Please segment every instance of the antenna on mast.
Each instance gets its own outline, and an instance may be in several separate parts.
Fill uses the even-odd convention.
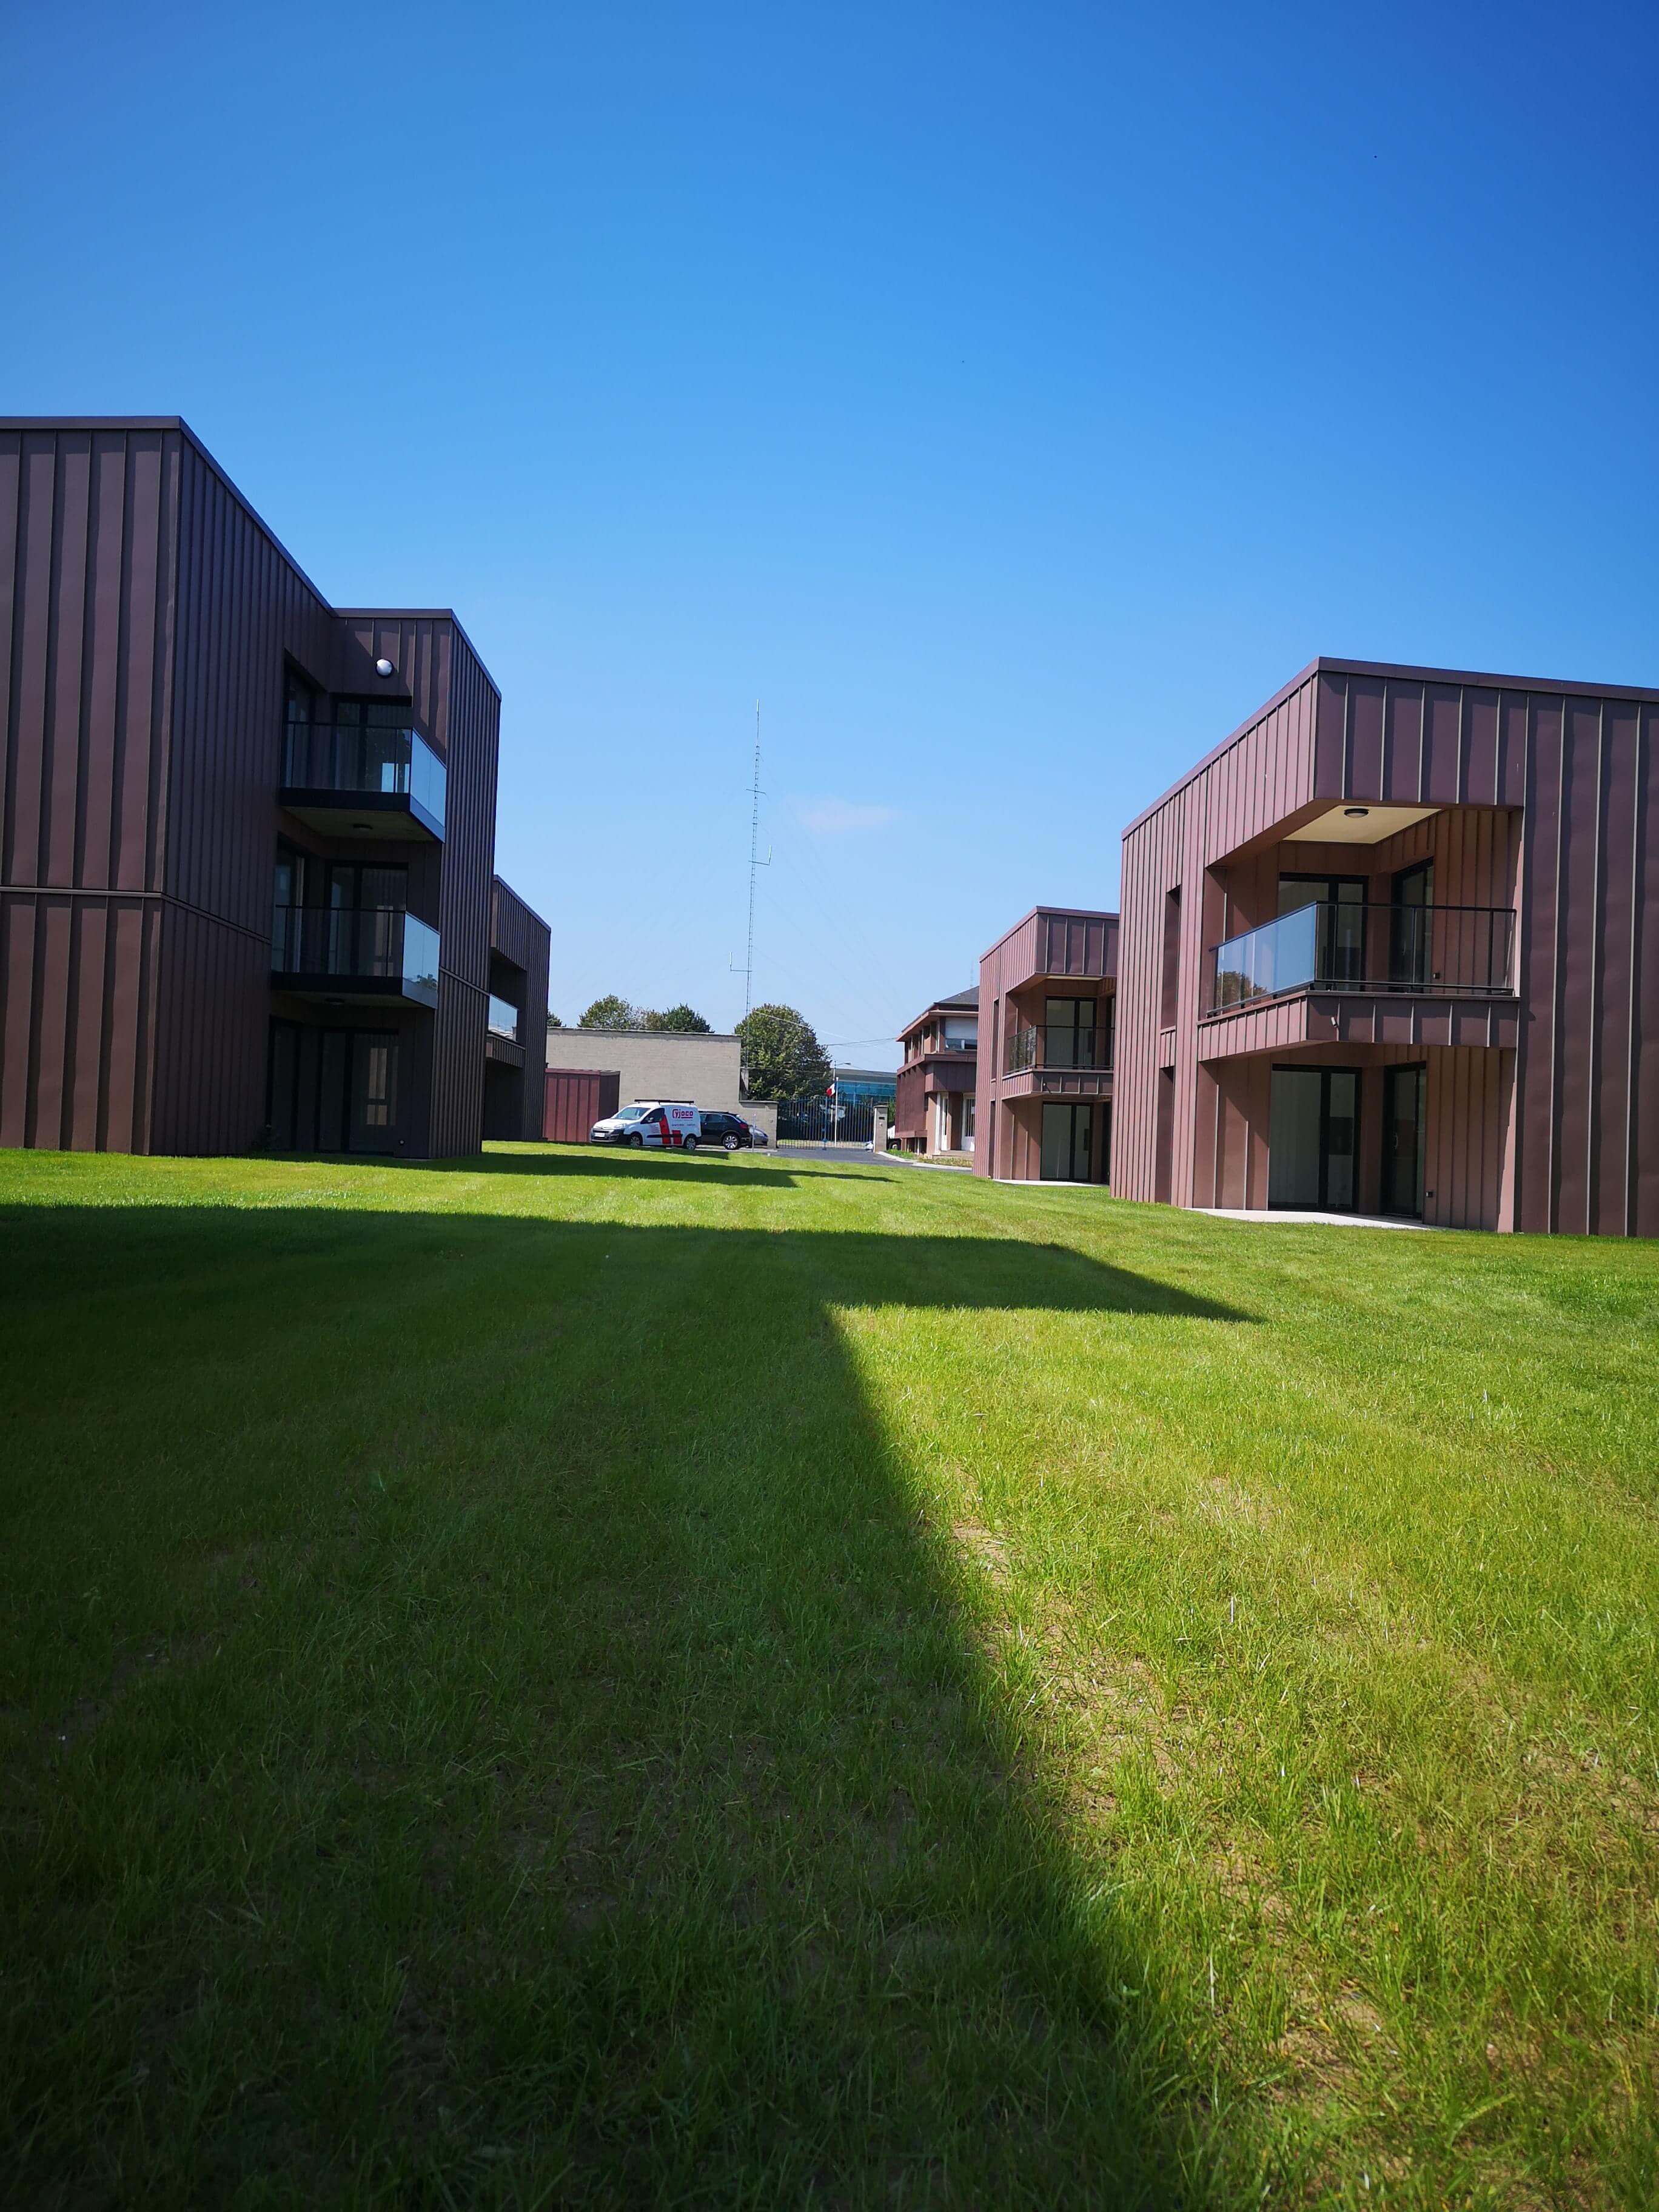
[[[763,794],[760,783],[761,754],[761,702],[757,698],[755,711],[755,739],[751,793],[751,813],[747,933],[745,966],[740,970],[729,962],[730,973],[742,972],[745,977],[744,1018],[751,1010],[756,887],[757,867],[771,865],[771,848],[763,862],[758,858],[758,823],[759,799]]]

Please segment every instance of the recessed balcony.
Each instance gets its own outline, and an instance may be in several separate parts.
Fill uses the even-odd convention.
[[[1516,918],[1512,909],[1355,902],[1314,902],[1210,949],[1205,1018],[1213,1019],[1303,992],[1443,999],[1495,1000],[1513,994]]]
[[[286,726],[280,801],[287,811],[325,836],[441,842],[445,835],[447,768],[432,748],[415,729],[305,723]]]
[[[1009,1029],[1004,1073],[1012,1074],[1032,1069],[1100,1072],[1109,1073],[1112,1067],[1114,1032],[1112,1027],[1086,1028],[1057,1024],[1017,1024]]]
[[[346,1002],[398,1003],[435,1009],[438,997],[439,939],[436,930],[403,909],[386,907],[300,907],[279,904],[274,908],[271,966],[273,989]]]
[[[1092,1028],[1065,1025],[1016,1024],[1008,1030],[1005,1048],[1001,1095],[1006,1097],[1041,1095],[1056,1097],[1103,1097],[1111,1092],[1115,1030],[1109,1024]]]
[[[485,1043],[485,1061],[509,1066],[523,1067],[525,1061],[522,1019],[519,1008],[495,994],[489,994],[487,1004]]]

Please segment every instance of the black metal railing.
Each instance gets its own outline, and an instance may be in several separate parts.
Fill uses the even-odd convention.
[[[1113,1065],[1113,1030],[1109,1025],[1090,1029],[1050,1024],[1015,1024],[1008,1032],[1004,1073],[1013,1074],[1036,1068],[1109,1072]]]
[[[1484,997],[1509,994],[1514,988],[1515,914],[1505,908],[1315,902],[1211,949],[1207,1012],[1213,1015],[1306,988]]]
[[[445,815],[447,774],[444,763],[415,729],[293,722],[285,726],[283,778],[284,789],[365,796],[407,797],[442,830]]]
[[[274,907],[271,964],[274,974],[315,984],[366,982],[398,986],[404,996],[436,1007],[440,939],[435,930],[404,909],[389,907],[305,907],[278,903]]]

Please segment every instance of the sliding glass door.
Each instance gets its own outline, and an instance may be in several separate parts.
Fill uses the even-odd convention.
[[[1431,934],[1433,921],[1433,863],[1431,860],[1396,873],[1393,880],[1389,919],[1391,981],[1425,985],[1431,979]]]
[[[1385,1212],[1420,1219],[1424,1213],[1426,1155],[1426,1066],[1388,1066],[1383,1076],[1382,1206]]]
[[[1041,1175],[1043,1181],[1090,1181],[1093,1112],[1091,1104],[1044,1103],[1042,1111]]]
[[[1356,1205],[1359,1078],[1357,1070],[1279,1066],[1272,1071],[1269,1143],[1269,1206],[1314,1211],[1352,1211]]]
[[[1041,1063],[1048,1067],[1092,1068],[1100,1064],[1096,1054],[1096,1000],[1091,998],[1052,998],[1046,999],[1044,1018],[1045,1044]]]
[[[1281,917],[1316,903],[1319,910],[1316,922],[1315,981],[1337,986],[1359,981],[1364,973],[1367,882],[1364,878],[1283,874],[1279,882],[1279,910]]]

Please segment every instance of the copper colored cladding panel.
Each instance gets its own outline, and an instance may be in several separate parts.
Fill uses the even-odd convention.
[[[1372,1140],[1382,1124],[1383,1068],[1389,1065],[1427,1065],[1429,1154],[1425,1167],[1425,1208],[1442,1227],[1493,1229],[1499,1222],[1504,1171],[1503,1132],[1515,1055],[1481,1048],[1379,1047],[1368,1053],[1360,1069],[1358,1211],[1376,1212],[1382,1204],[1380,1146]],[[1261,1209],[1267,1205],[1272,1054],[1263,1056],[1222,1062],[1209,1069],[1200,1109],[1200,1143],[1212,1147],[1212,1177],[1200,1203],[1227,1208]],[[1297,1064],[1355,1066],[1355,1054],[1347,1048],[1327,1046],[1297,1050]]]
[[[166,732],[171,699],[178,439],[159,428],[123,433],[0,428],[0,604],[9,649],[0,680],[0,744],[4,747],[3,808],[0,810],[0,884],[139,892],[159,890]]]
[[[264,1121],[271,871],[276,831],[284,658],[324,690],[409,694],[411,718],[449,766],[447,842],[411,866],[411,906],[421,911],[422,877],[441,871],[441,1006],[407,1055],[410,1151],[476,1149],[480,1127],[499,699],[453,616],[445,611],[335,613],[178,419],[0,422],[0,604],[9,650],[0,667],[0,932],[8,988],[0,1040],[0,1135],[7,1142],[120,1149],[232,1151],[252,1142]],[[386,687],[373,672],[378,653],[397,671]]]
[[[424,666],[429,671],[434,718],[448,771],[440,917],[440,989],[434,1040],[434,1100],[430,1145],[434,1157],[453,1157],[477,1151],[483,1127],[483,1077],[500,699],[459,626],[447,617],[424,620],[356,615],[348,620],[367,653],[391,658],[398,667]]]
[[[169,901],[161,921],[155,1030],[157,1049],[149,1149],[166,1154],[209,1155],[246,1151],[257,1142],[266,1119],[266,1055],[271,1000],[270,941]]]
[[[920,1060],[902,1066],[896,1075],[893,1127],[896,1133],[903,1138],[924,1138],[926,1132],[926,1066]]]
[[[1004,1179],[1037,1179],[1040,1173],[1040,1101],[1005,1097],[1001,1077],[1010,1019],[1022,1018],[1012,994],[1042,993],[1044,978],[1094,983],[1103,1000],[1115,988],[1119,961],[1119,917],[1102,912],[1038,908],[1020,921],[982,957],[980,971],[974,1173]],[[1108,1109],[1095,1115],[1097,1167],[1102,1154]]]
[[[1443,1163],[1429,1219],[1583,1233],[1659,1235],[1659,804],[1653,791],[1652,755],[1659,692],[1351,662],[1317,661],[1130,827],[1123,849],[1124,970],[1121,983],[1116,1188],[1146,1200],[1158,1192],[1156,1092],[1162,937],[1166,894],[1182,888],[1171,1195],[1176,1204],[1239,1203],[1240,1162],[1266,1148],[1264,1109],[1201,1066],[1198,1005],[1208,946],[1258,920],[1278,871],[1278,838],[1324,805],[1346,800],[1451,807],[1382,848],[1298,848],[1291,866],[1312,872],[1336,849],[1353,871],[1400,866],[1432,852],[1440,903],[1513,904],[1518,911],[1516,1050],[1492,1048],[1481,1073],[1430,1052],[1430,1146]],[[1245,1176],[1252,1205],[1263,1202],[1266,1184]]]
[[[150,1145],[167,723],[171,700],[179,440],[161,425],[130,429],[0,426],[0,622],[9,649],[0,659],[0,949],[5,1003],[0,1036],[0,1143],[141,1150]]]
[[[138,896],[0,892],[0,1146],[135,1151],[147,1149],[150,1119],[150,1033],[160,944],[161,903]]]
[[[498,876],[492,883],[490,941],[493,949],[524,972],[525,984],[518,1033],[524,1056],[524,1140],[534,1141],[543,1135],[550,935],[548,925]]]
[[[334,621],[322,599],[200,448],[179,437],[178,595],[163,886],[173,897],[268,943],[270,927],[270,876],[278,825],[276,792],[281,778],[285,653],[323,690],[331,687]]]
[[[927,1132],[927,1099],[933,1094],[977,1094],[976,1054],[967,1053],[925,1054],[901,1067],[896,1073],[893,1127],[902,1137],[925,1138]]]
[[[541,1133],[548,1142],[585,1143],[594,1121],[617,1113],[619,1099],[620,1073],[617,1071],[586,1071],[555,1069],[546,1071],[544,1081],[544,1117]]]

